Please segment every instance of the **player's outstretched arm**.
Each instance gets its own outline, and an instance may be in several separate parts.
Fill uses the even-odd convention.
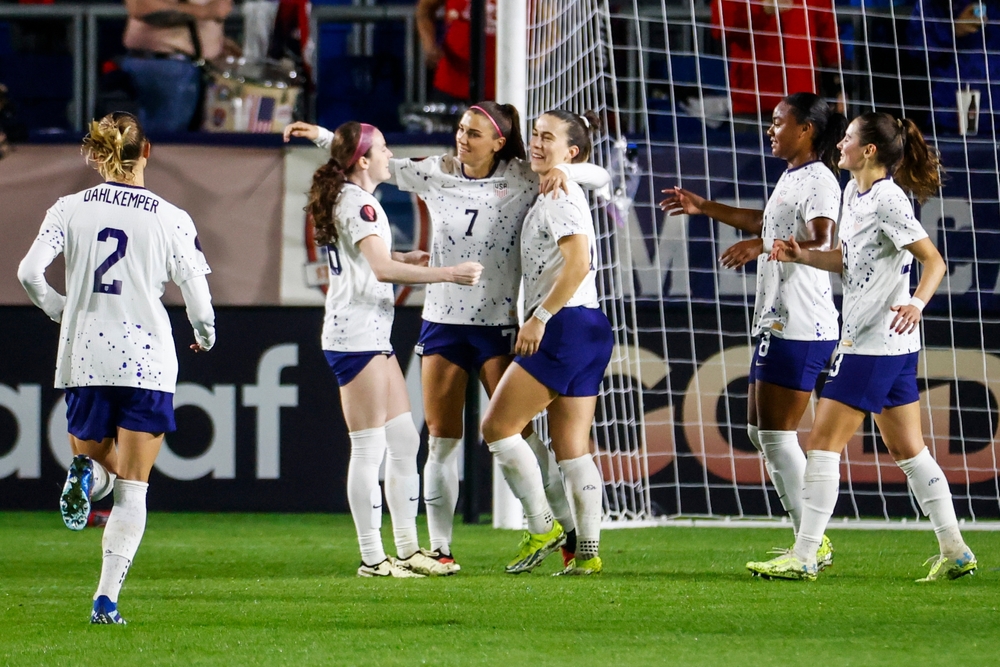
[[[557,166],[539,179],[539,185],[540,194],[552,194],[553,198],[558,198],[560,190],[569,193],[566,184],[569,181],[575,182],[584,188],[598,190],[598,195],[608,199],[611,176],[603,167],[588,163],[580,163],[574,164],[564,163]]]
[[[763,211],[755,209],[737,208],[706,199],[690,191],[675,186],[661,191],[669,196],[659,203],[659,207],[670,215],[686,214],[691,215],[705,215],[742,231],[760,236],[762,229]]]
[[[822,250],[805,248],[794,239],[791,235],[787,241],[774,240],[769,257],[770,260],[802,264],[833,273],[841,274],[843,270],[843,249],[839,246],[831,250]]]
[[[214,307],[213,309],[207,278],[203,275],[189,279],[179,285],[184,300],[189,321],[192,326],[196,343],[189,346],[194,352],[207,352],[214,346],[216,339]]]
[[[371,267],[377,279],[381,282],[406,285],[448,282],[469,286],[477,284],[483,269],[482,265],[476,262],[465,262],[455,266],[443,267],[429,267],[394,260],[384,241],[376,235],[370,235],[358,242],[358,246]]]
[[[65,306],[66,298],[54,290],[47,282],[44,275],[45,270],[59,253],[56,249],[44,242],[36,239],[18,267],[17,276],[32,302],[46,313],[54,322],[60,322],[63,310]]]
[[[289,142],[292,137],[298,137],[307,139],[316,142],[320,135],[320,130],[324,129],[317,125],[314,125],[300,121],[296,121],[286,126],[283,131],[283,138],[285,143]]]

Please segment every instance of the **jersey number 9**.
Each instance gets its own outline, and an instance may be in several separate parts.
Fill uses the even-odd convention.
[[[122,281],[114,280],[110,283],[102,283],[104,274],[115,264],[125,256],[128,240],[127,234],[123,230],[112,228],[104,228],[98,234],[97,238],[100,243],[112,238],[117,241],[116,250],[103,261],[94,272],[94,293],[120,295],[122,291]]]

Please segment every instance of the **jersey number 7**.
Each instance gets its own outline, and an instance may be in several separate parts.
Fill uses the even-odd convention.
[[[94,272],[94,293],[120,295],[122,291],[122,281],[114,280],[110,283],[102,283],[103,276],[115,264],[125,256],[128,240],[127,234],[123,230],[112,228],[104,228],[98,233],[97,240],[101,242],[114,238],[117,242],[116,250],[102,262]]]

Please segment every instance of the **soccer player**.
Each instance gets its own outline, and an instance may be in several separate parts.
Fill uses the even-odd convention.
[[[491,399],[482,424],[483,435],[510,486],[524,506],[528,527],[517,555],[506,567],[507,573],[529,572],[561,545],[566,535],[547,504],[541,471],[521,433],[534,416],[547,408],[552,447],[570,490],[578,534],[574,557],[564,564],[563,574],[586,575],[602,572],[599,548],[603,482],[592,455],[590,436],[599,389],[614,346],[610,323],[599,307],[596,283],[596,241],[593,221],[586,196],[578,185],[570,182],[568,195],[556,197],[556,193],[539,196],[527,215],[521,235],[520,250],[527,318],[517,337],[515,358],[505,371]],[[543,177],[561,164],[586,162],[592,151],[590,132],[596,128],[597,116],[589,111],[587,118],[560,109],[544,113],[535,123],[530,144],[530,168]]]
[[[956,578],[974,573],[978,562],[961,535],[947,478],[923,443],[916,372],[920,345],[919,324],[924,306],[934,294],[946,272],[945,262],[914,215],[906,189],[923,202],[940,188],[939,159],[911,120],[898,120],[887,113],[867,113],[853,120],[840,144],[840,166],[850,171],[852,179],[845,189],[840,248],[825,250],[803,248],[794,237],[775,241],[770,257],[841,274],[844,289],[842,338],[816,411],[816,419],[806,445],[808,461],[805,469],[802,519],[793,550],[769,561],[746,564],[751,573],[770,578],[814,580],[817,574],[817,550],[838,498],[841,453],[868,413],[872,413],[886,446],[903,472],[922,512],[929,517],[939,543],[939,554],[928,561],[932,566],[922,582]],[[909,293],[910,271],[914,256],[924,268],[912,298]]]
[[[340,126],[330,140],[330,160],[315,172],[307,206],[315,224],[317,245],[328,247],[330,278],[321,344],[339,386],[342,406],[351,442],[351,455],[348,473],[348,497],[359,540],[362,561],[357,574],[363,577],[406,577],[453,574],[453,569],[429,556],[418,544],[416,522],[419,494],[419,479],[416,462],[420,438],[413,422],[404,377],[389,342],[394,313],[394,297],[391,283],[405,284],[450,282],[471,286],[478,282],[483,266],[470,260],[454,266],[427,267],[427,252],[392,253],[392,232],[386,214],[373,194],[377,186],[390,178],[389,162],[392,155],[381,132],[371,125],[351,121]],[[378,476],[386,452],[385,496],[391,515],[398,559],[389,559],[384,552],[380,531],[382,502]]]
[[[801,520],[802,504],[801,488],[806,459],[798,440],[797,428],[821,373],[830,359],[839,334],[838,317],[829,274],[806,266],[766,261],[774,240],[794,236],[803,248],[825,250],[835,247],[841,197],[837,164],[837,143],[842,136],[847,121],[814,93],[795,93],[784,98],[774,109],[769,133],[773,155],[786,161],[787,168],[778,181],[763,211],[733,207],[707,200],[679,187],[666,191],[672,194],[660,206],[671,213],[704,214],[757,237],[734,244],[719,259],[726,268],[739,268],[752,259],[758,259],[753,335],[758,338],[748,378],[748,437],[762,456],[783,508],[789,513],[796,533]],[[825,536],[819,561],[821,569],[832,563],[833,547]]]
[[[120,589],[141,541],[145,529],[147,480],[166,432],[175,430],[173,402],[178,363],[169,318],[160,300],[167,280],[173,280],[181,289],[196,342],[189,347],[196,352],[210,351],[215,341],[214,314],[206,276],[210,271],[189,215],[145,188],[144,174],[151,148],[135,116],[117,111],[93,123],[83,143],[83,153],[105,179],[105,183],[59,199],[48,211],[37,237],[19,267],[18,276],[33,302],[61,326],[54,386],[65,389],[69,438],[74,455],[59,504],[65,524],[74,531],[84,529],[92,502],[114,491],[114,503],[102,540],[103,563],[90,620],[96,624],[125,624],[117,608]],[[57,293],[45,282],[44,271],[61,252],[66,258],[66,297]]]
[[[513,357],[517,323],[516,302],[521,273],[518,245],[523,220],[538,194],[567,188],[567,180],[576,180],[588,187],[603,188],[611,179],[603,168],[590,164],[565,164],[543,176],[535,174],[526,162],[519,116],[515,107],[486,100],[473,106],[461,117],[456,134],[456,155],[390,160],[391,181],[401,189],[419,195],[428,208],[432,225],[431,266],[444,266],[472,259],[484,264],[483,280],[475,287],[442,284],[428,285],[417,352],[422,355],[422,388],[425,418],[429,433],[429,449],[424,471],[424,494],[432,552],[437,559],[459,571],[451,550],[452,530],[459,489],[458,466],[466,388],[470,374],[477,371],[484,389],[490,397]],[[541,467],[549,505],[568,533],[564,561],[572,558],[575,534],[572,512],[555,458],[528,425],[524,431]],[[285,136],[305,136],[323,147],[329,146],[330,131],[312,125],[295,123],[286,128]]]

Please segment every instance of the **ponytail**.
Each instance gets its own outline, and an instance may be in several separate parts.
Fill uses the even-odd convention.
[[[132,114],[125,112],[112,112],[99,120],[91,122],[90,130],[83,141],[81,151],[87,162],[93,164],[105,180],[130,182],[134,179],[133,172],[141,157],[147,140],[137,118]]]
[[[348,176],[356,167],[357,160],[362,156],[367,156],[370,151],[370,140],[371,130],[365,131],[363,124],[350,120],[338,127],[331,144],[329,161],[314,172],[308,201],[305,210],[312,219],[315,230],[315,244],[320,247],[337,244],[339,233],[333,213],[339,196],[348,180]],[[366,134],[370,139],[365,140]]]
[[[862,145],[872,144],[876,147],[875,160],[889,172],[900,186],[913,194],[922,204],[938,191],[941,185],[941,166],[938,151],[927,144],[917,125],[910,119],[897,119],[887,113],[869,112],[858,117],[859,140]]]

